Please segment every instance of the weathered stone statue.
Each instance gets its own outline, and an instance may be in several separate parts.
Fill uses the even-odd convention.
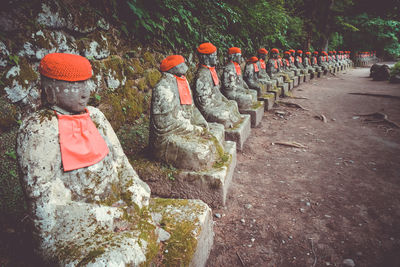
[[[318,61],[318,53],[319,55],[318,51],[314,51],[311,59],[311,66],[318,72],[322,72],[322,68],[323,67],[319,66]]]
[[[295,75],[296,72],[298,72],[298,70],[294,63],[294,61],[292,61],[292,59],[290,51],[286,51],[284,52],[283,65],[283,72],[287,73],[289,75],[290,79],[293,79]]]
[[[242,58],[241,49],[236,47],[232,47],[228,49],[228,58],[229,62],[225,66],[223,72],[223,83],[221,91],[228,99],[234,100],[237,102],[239,109],[246,109],[250,108],[253,104],[257,102],[257,90],[261,88],[257,88],[258,84],[255,84],[256,88],[254,88],[255,90],[249,89],[249,86],[244,82],[240,65]]]
[[[185,76],[188,68],[183,57],[179,55],[174,55],[168,57],[162,61],[160,69],[163,73],[162,78],[153,90],[152,95],[150,123],[150,133],[149,144],[152,152],[156,158],[173,166],[180,169],[195,170],[210,169],[218,157],[215,144],[210,138],[208,131],[209,127],[207,122],[193,103],[190,87]]]
[[[327,72],[329,70],[328,55],[325,51],[322,51],[321,54],[318,59],[318,65],[325,71],[323,72]]]
[[[277,85],[277,81],[273,79],[268,75],[267,71],[267,67],[266,58],[268,54],[268,51],[264,48],[260,48],[258,51],[258,60],[257,65],[259,69],[258,75],[259,79],[262,83],[267,85],[267,91],[275,91],[276,85]]]
[[[261,82],[259,78],[259,74],[260,68],[258,64],[257,65],[258,59],[257,57],[252,57],[247,60],[245,67],[244,79],[248,86],[248,87],[257,91],[257,95],[260,96],[264,94],[266,90],[263,90],[263,87]]]
[[[217,50],[215,46],[210,43],[202,43],[197,49],[199,57],[200,65],[196,75],[196,86],[194,94],[195,103],[201,113],[208,122],[216,122],[222,124],[226,128],[232,128],[235,124],[239,122],[241,118],[238,109],[237,103],[232,100],[228,100],[220,91],[221,84],[215,69],[217,62]]]
[[[295,64],[296,68],[300,70],[300,72],[304,74],[305,73],[307,72],[304,70],[303,61],[303,51],[301,50],[297,50],[295,58]]]
[[[33,226],[33,231],[39,253],[48,266],[137,266],[153,261],[148,256],[151,249],[157,249],[161,242],[169,239],[170,235],[156,224],[150,214],[150,188],[138,176],[130,164],[110,124],[101,111],[96,108],[88,106],[89,92],[88,80],[92,75],[92,69],[88,60],[78,55],[53,53],[45,56],[40,63],[39,69],[41,76],[43,95],[47,104],[43,109],[29,115],[23,121],[17,137],[17,151],[22,183],[25,193]],[[202,228],[210,215],[210,209],[202,201],[196,201],[195,205],[199,205],[201,211],[197,214],[189,205],[184,207],[187,211],[180,211],[185,219],[190,212],[190,218],[205,218],[197,230],[202,232]],[[162,219],[163,215],[158,211],[154,211]],[[171,207],[175,205],[172,200]]]
[[[312,67],[311,60],[311,52],[307,51],[305,54],[304,60],[303,61],[303,65],[306,72],[306,73],[310,73],[311,74],[311,78],[314,78],[315,68]]]

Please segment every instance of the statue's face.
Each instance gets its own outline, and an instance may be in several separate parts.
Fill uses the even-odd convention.
[[[47,81],[43,83],[43,86],[47,96],[49,103],[53,105],[71,113],[80,113],[84,111],[87,104],[89,100],[90,94],[90,90],[88,86],[88,80],[75,82],[71,82],[51,79],[47,79]]]
[[[272,57],[275,59],[279,58],[278,57],[278,53],[272,52]]]
[[[267,55],[265,54],[258,54],[259,59],[261,59],[265,60]]]
[[[188,67],[185,62],[183,63],[182,63],[169,70],[168,71],[168,72],[177,76],[181,76],[185,74],[186,74],[186,73],[188,69]]]
[[[210,66],[214,66],[217,65],[218,58],[217,57],[217,52],[215,52],[213,53],[208,55],[209,62]]]
[[[290,55],[290,54],[285,53],[284,56],[284,58],[289,59]]]
[[[231,54],[231,60],[234,62],[240,63],[242,59],[242,55],[239,53],[235,53],[237,54]]]

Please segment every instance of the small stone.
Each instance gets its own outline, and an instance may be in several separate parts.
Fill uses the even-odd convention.
[[[343,260],[342,264],[347,267],[355,267],[355,264],[353,260],[351,259],[347,259]]]
[[[303,208],[301,208],[299,209],[301,213],[304,213],[305,211],[305,209]]]
[[[216,218],[221,218],[222,217],[221,214],[217,213],[215,215]]]
[[[358,116],[353,116],[352,119],[355,120],[361,118]]]
[[[306,202],[306,206],[309,206],[310,208],[311,204],[310,202]]]
[[[285,240],[282,240],[282,244],[285,244],[286,243]]]
[[[327,266],[330,266],[332,264],[329,262],[325,262],[326,267]]]
[[[161,228],[157,228],[158,236],[157,242],[163,242],[168,240],[171,236],[168,232]]]
[[[252,205],[250,204],[246,204],[245,207],[247,209],[251,209],[252,207]]]
[[[275,114],[281,115],[285,115],[287,113],[283,111],[276,111]]]
[[[393,241],[396,239],[394,237],[390,237],[390,240]]]
[[[289,239],[293,239],[293,236],[289,236]]]
[[[255,240],[255,238],[251,238],[251,242],[254,242]]]
[[[245,219],[241,219],[240,221],[244,224],[245,223]]]
[[[328,218],[332,218],[331,217],[330,215],[324,215],[324,217]]]

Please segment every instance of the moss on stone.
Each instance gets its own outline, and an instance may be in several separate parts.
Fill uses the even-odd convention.
[[[144,78],[140,78],[139,80],[138,78],[137,85],[137,86],[140,91],[145,91],[147,87],[146,79]]]
[[[150,88],[154,88],[155,86],[160,80],[162,76],[160,72],[156,69],[150,69],[145,72],[145,76],[147,84]]]
[[[77,265],[78,267],[81,266],[85,266],[89,263],[91,262],[99,256],[103,254],[105,251],[105,249],[101,247],[90,251]]]
[[[18,112],[16,106],[11,104],[6,100],[4,96],[0,98],[0,132],[1,132],[10,128],[16,125],[17,125],[16,117]]]
[[[257,109],[263,106],[264,105],[263,102],[259,101],[257,101],[253,104],[252,109]]]
[[[130,60],[129,61],[129,62],[131,66],[135,70],[133,70],[136,74],[137,75],[141,76],[142,74],[143,76],[144,70],[139,59],[135,58]]]
[[[155,64],[155,59],[153,55],[153,54],[148,51],[147,51],[143,54],[143,58],[146,63],[150,63],[153,67]]]
[[[38,75],[32,68],[28,61],[25,57],[20,57],[22,58],[19,58],[18,64],[20,68],[19,75],[12,77],[6,78],[6,75],[11,68],[13,66],[9,66],[9,67],[3,74],[2,81],[4,85],[4,87],[12,87],[13,82],[14,80],[18,82],[24,89],[28,88],[33,84],[31,83],[36,83],[38,79]]]

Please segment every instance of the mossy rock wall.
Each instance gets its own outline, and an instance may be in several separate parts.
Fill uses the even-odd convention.
[[[98,107],[106,116],[119,136],[124,149],[128,156],[132,156],[145,148],[148,141],[148,128],[151,92],[160,79],[159,64],[167,55],[179,53],[175,51],[160,52],[160,48],[156,51],[152,46],[139,43],[124,33],[123,28],[112,16],[112,2],[84,1],[73,0],[49,1],[32,0],[5,4],[0,12],[0,127],[0,139],[2,143],[7,140],[7,146],[1,146],[0,154],[2,162],[1,168],[0,187],[5,189],[19,184],[17,174],[16,161],[13,157],[15,150],[15,137],[19,124],[25,115],[41,108],[40,76],[38,69],[40,61],[46,54],[56,52],[79,54],[89,59],[93,69],[93,76],[90,82],[92,94],[89,104]],[[0,207],[3,215],[16,214],[15,210],[25,206],[23,202],[22,191],[17,188],[16,190],[3,190],[1,198],[23,203],[18,205],[4,203]],[[193,79],[196,64],[193,60],[193,54],[183,54],[188,60],[190,68],[187,74],[189,81]]]

